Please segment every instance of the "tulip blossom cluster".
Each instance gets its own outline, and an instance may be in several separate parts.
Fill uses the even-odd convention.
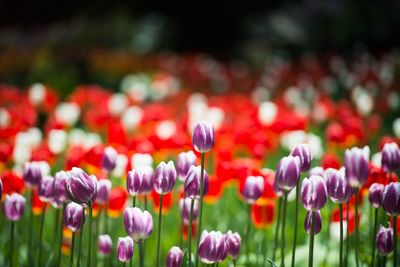
[[[332,58],[329,71],[311,62],[297,68],[280,60],[272,60],[256,81],[245,69],[232,69],[211,59],[197,58],[182,65],[183,69],[193,67],[181,73],[184,87],[191,89],[194,85],[216,87],[234,82],[235,86],[258,85],[252,90],[240,92],[198,93],[179,90],[178,77],[164,72],[140,73],[127,77],[121,85],[122,91],[114,93],[94,85],[80,85],[61,101],[56,92],[45,84],[34,84],[26,92],[0,84],[0,194],[3,220],[0,236],[5,249],[0,259],[0,266],[133,266],[235,266],[265,266],[269,264],[299,266],[372,266],[378,265],[397,266],[400,205],[400,185],[398,181],[400,165],[400,118],[394,118],[394,97],[385,94],[392,94],[398,80],[370,74],[383,65],[393,64],[382,59],[372,66],[359,61],[354,68]],[[347,87],[350,98],[343,97],[337,101],[339,87]]]

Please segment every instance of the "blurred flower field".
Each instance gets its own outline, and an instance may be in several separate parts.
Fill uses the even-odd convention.
[[[1,181],[0,266],[317,266],[397,266],[397,242],[400,208],[400,185],[397,181],[400,167],[400,57],[395,51],[379,55],[363,54],[348,60],[337,54],[325,58],[306,54],[296,61],[275,54],[259,72],[242,63],[226,64],[205,55],[163,55],[140,59],[135,72],[121,79],[119,88],[104,88],[95,84],[79,84],[67,94],[44,83],[36,83],[22,89],[8,84],[0,84],[0,175]]]

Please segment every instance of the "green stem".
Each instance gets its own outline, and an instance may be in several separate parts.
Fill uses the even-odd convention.
[[[382,266],[385,267],[386,265],[387,256],[383,256],[382,259]]]
[[[95,231],[95,240],[94,244],[95,248],[93,251],[94,261],[94,266],[97,266],[97,256],[98,246],[98,242],[95,242],[98,240],[99,232],[100,217],[102,209],[100,207],[96,218]]]
[[[144,265],[144,261],[143,246],[143,241],[139,241],[138,243],[139,249],[139,267],[143,267]]]
[[[272,259],[273,262],[275,262],[277,247],[278,249],[278,243],[279,233],[281,217],[282,201],[282,197],[279,197],[278,202],[278,207],[277,216],[278,216],[275,230],[274,245]]]
[[[148,199],[147,195],[144,195],[144,210],[147,210],[148,204]],[[141,241],[143,242],[143,253],[142,251],[143,255],[143,259],[145,256],[146,246],[146,242],[145,240]]]
[[[91,255],[92,247],[92,203],[90,200],[88,204],[89,210],[89,231],[88,248],[88,262],[87,266],[90,267],[92,266],[91,262],[92,254]]]
[[[349,247],[349,240],[350,236],[349,227],[350,223],[349,214],[349,209],[350,209],[349,205],[349,201],[347,201],[346,206],[346,247],[345,251],[346,251],[345,257],[345,261],[344,266],[348,267],[348,263]]]
[[[57,262],[56,260],[57,264],[56,266],[60,266],[61,258],[62,253],[61,253],[63,237],[63,231],[64,219],[64,215],[63,215],[65,210],[66,204],[63,204],[62,212],[61,214],[61,218],[60,233],[59,245],[58,249]]]
[[[133,196],[132,199],[132,207],[135,208],[136,204],[136,196]],[[133,265],[133,256],[130,260],[130,267],[134,266]]]
[[[85,209],[83,208],[82,212],[83,212],[81,220],[81,226],[79,240],[78,255],[77,266],[80,267],[81,256],[82,252],[82,241],[83,237],[84,223]]]
[[[162,218],[162,213],[163,199],[163,195],[160,195],[160,205],[159,209],[158,224],[158,228],[157,245],[157,251],[156,266],[159,266],[160,260],[160,246],[161,236]]]
[[[375,266],[375,257],[376,251],[375,236],[377,231],[378,217],[378,208],[375,208],[374,211],[374,223],[372,235],[372,262],[371,266]]]
[[[57,233],[58,231],[59,219],[60,215],[60,211],[57,207],[55,210],[54,227],[54,233]],[[57,242],[57,236],[58,235],[54,234],[53,244],[56,244]]]
[[[46,205],[44,205],[42,209],[41,219],[40,223],[39,238],[39,251],[38,262],[38,266],[41,266],[42,248],[42,244],[43,232],[45,217],[45,209]]]
[[[183,246],[183,242],[184,226],[184,218],[185,217],[181,216],[180,223],[180,230],[179,228],[180,234],[180,242],[179,240],[180,248],[184,247]]]
[[[282,216],[282,222],[281,245],[281,267],[284,267],[285,265],[285,260],[284,262],[285,254],[285,230],[286,218],[287,200],[288,192],[285,192],[284,195],[283,213]]]
[[[298,217],[299,202],[300,186],[300,179],[298,179],[296,187],[296,194],[295,205],[295,209],[294,228],[294,233],[292,251],[292,255],[291,266],[294,267],[296,250],[297,235]]]
[[[200,197],[199,214],[198,225],[197,238],[196,255],[195,262],[195,266],[198,267],[198,258],[199,260],[198,254],[198,250],[200,238],[202,227],[202,223],[203,205],[203,201],[204,181],[204,169],[205,157],[205,153],[201,153],[201,167],[200,186]]]
[[[250,265],[250,255],[249,257],[250,251],[250,241],[249,243],[251,232],[251,206],[252,205],[248,204],[248,220],[246,230],[246,263]]]
[[[191,267],[192,265],[192,260],[191,262],[192,257],[191,250],[192,228],[193,213],[194,203],[194,199],[191,199],[191,203],[189,217],[189,223],[188,240],[188,259],[189,265],[187,266]]]
[[[233,267],[237,266],[236,265],[236,259],[233,259],[232,262]]]
[[[393,219],[394,220],[393,225],[393,266],[395,267],[399,266],[397,264],[397,216],[394,216]]]
[[[74,231],[72,234],[71,254],[70,261],[70,267],[73,267],[74,253],[75,241],[75,237],[76,235]],[[60,266],[59,264],[58,266]]]
[[[311,267],[313,266],[313,255],[314,241],[314,237],[315,219],[315,211],[312,211],[311,224],[310,235],[309,252],[309,261],[308,266]]]
[[[31,253],[33,252],[31,250],[32,248],[33,226],[33,189],[34,191],[33,187],[29,192],[30,206],[28,224],[29,229],[28,232],[28,260],[30,264],[29,266],[32,266],[33,264],[33,258]]]
[[[14,234],[15,222],[13,221],[11,221],[10,243],[10,249],[9,253],[11,254],[9,254],[10,260],[10,267],[14,266],[13,265],[13,255],[14,249],[13,251],[14,243]]]
[[[339,266],[342,267],[343,265],[343,204],[341,203],[339,203],[339,207],[340,225],[340,243],[339,260]]]
[[[358,196],[359,188],[356,188],[355,191],[355,239],[356,237],[355,246],[355,254],[356,266],[358,267],[359,265],[359,250],[358,246],[359,242],[359,224],[358,205]]]

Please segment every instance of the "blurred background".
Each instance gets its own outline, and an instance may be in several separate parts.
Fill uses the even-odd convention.
[[[59,90],[64,96],[78,84],[95,82],[107,88],[117,89],[122,77],[137,70],[150,71],[159,66],[160,60],[166,64],[175,64],[173,70],[179,72],[180,56],[208,55],[214,59],[257,73],[275,53],[294,59],[312,54],[323,58],[338,53],[349,60],[361,53],[368,52],[378,56],[384,52],[396,50],[400,43],[400,2],[395,0],[375,1],[340,0],[316,1],[312,0],[294,1],[289,0],[275,1],[166,1],[160,4],[155,1],[138,1],[134,0],[116,1],[23,1],[0,1],[0,82],[26,87],[35,82],[43,82]]]

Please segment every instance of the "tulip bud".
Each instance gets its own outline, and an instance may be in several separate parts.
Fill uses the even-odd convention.
[[[289,155],[290,156],[284,157],[279,161],[277,169],[275,176],[275,180],[277,184],[277,187],[284,191],[289,191],[295,187],[298,181],[300,174],[300,158]]]
[[[309,211],[314,210],[319,210],[325,205],[327,198],[327,192],[325,183],[322,177],[317,175],[314,175],[309,178],[305,178],[302,183],[301,192],[301,198],[303,206]]]
[[[383,148],[382,151],[382,157],[381,161],[382,165],[382,168],[384,172],[391,172],[396,170],[400,168],[400,150],[397,144],[393,142],[391,143],[386,143]]]
[[[153,227],[153,219],[150,213],[145,210],[144,212],[138,208],[134,207],[136,208],[126,207],[124,213],[124,224],[126,232],[137,242],[141,241],[145,239],[152,233]]]
[[[89,175],[80,168],[73,167],[71,171],[68,172],[69,177],[66,188],[69,195],[72,201],[79,203],[87,203],[93,200],[97,192],[97,188],[98,184],[97,179],[94,175]]]
[[[305,172],[309,170],[310,170],[312,158],[312,154],[310,150],[310,148],[308,144],[301,144],[297,146],[292,150],[291,155],[296,157],[296,156],[300,158],[300,166],[301,172]]]
[[[50,176],[44,176],[41,180],[40,185],[39,183],[38,193],[39,197],[42,202],[49,202],[53,200],[54,196],[54,178]]]
[[[116,166],[117,155],[118,155],[116,150],[112,147],[106,147],[104,150],[101,165],[103,169],[109,171],[109,172],[113,170]]]
[[[222,233],[218,231],[214,231],[208,232],[204,229],[200,238],[198,249],[198,255],[201,261],[206,264],[210,264],[223,261],[227,255],[227,246],[225,241],[225,237]]]
[[[54,189],[54,201],[58,207],[59,203],[60,204],[67,202],[69,199],[68,195],[66,191],[66,184],[68,179],[68,175],[67,172],[63,171],[60,171],[55,174]]]
[[[225,236],[227,249],[227,254],[231,256],[234,260],[235,259],[239,256],[241,244],[241,238],[238,232],[231,233],[233,232],[229,230]]]
[[[104,179],[102,179],[98,181],[98,189],[95,201],[97,204],[104,205],[108,202],[112,185],[110,180]]]
[[[393,229],[389,227],[387,228],[380,226],[380,228],[377,233],[376,240],[376,245],[378,250],[380,254],[384,256],[390,254],[393,250],[394,243],[393,236]]]
[[[83,217],[83,221],[85,220],[85,216],[83,207],[79,204],[72,202],[66,206],[64,213],[64,225],[73,232],[77,232],[82,226],[82,215]]]
[[[369,187],[368,197],[369,201],[374,208],[379,208],[382,204],[383,192],[385,188],[384,184],[374,183]]]
[[[194,151],[190,151],[186,152],[182,152],[178,155],[177,164],[177,169],[178,179],[183,182],[185,182],[184,181],[189,170],[191,166],[195,166],[196,164],[196,159],[197,161],[196,155],[192,152]]]
[[[141,172],[145,175],[143,175],[144,181],[142,190],[142,194],[146,194],[145,195],[150,193],[153,191],[154,179],[154,171],[152,167],[150,166],[144,166],[140,168]]]
[[[127,262],[128,261],[133,257],[134,251],[134,244],[132,238],[129,236],[125,236],[127,237],[122,237],[118,238],[117,247],[117,254],[119,261],[123,262]]]
[[[210,151],[214,144],[214,130],[212,125],[208,122],[204,121],[199,121],[196,125],[193,132],[192,138],[192,142],[196,151],[200,153],[204,153]]]
[[[166,259],[166,267],[181,267],[182,264],[183,254],[182,250],[178,247],[174,246],[168,251]]]
[[[400,214],[400,183],[398,182],[391,182],[391,183],[385,186],[382,197],[382,206],[386,213],[392,216],[396,216]]]
[[[188,172],[185,180],[184,187],[185,196],[191,198],[198,198],[200,195],[200,191],[201,171],[201,167],[199,166],[191,166]],[[204,169],[203,184],[203,195],[206,195],[208,191],[209,185],[209,179],[206,171]]]
[[[255,203],[258,198],[262,195],[264,188],[264,181],[263,177],[259,176],[248,176],[246,179],[244,187],[242,191],[243,196],[249,204],[251,204]]]
[[[184,225],[185,224],[189,224],[190,220],[190,216],[191,200],[193,199],[187,198],[181,198],[179,201],[179,210],[180,214],[183,218]],[[194,199],[194,203],[192,215],[192,219],[193,221],[197,219],[199,210],[199,203],[198,199]]]
[[[319,210],[313,212],[315,212],[314,220],[315,218],[314,225],[314,233],[315,235],[319,233],[321,231],[322,223],[322,219],[321,214]],[[307,214],[304,223],[304,228],[309,235],[311,231],[311,225],[312,211],[307,211]]]
[[[25,183],[26,183],[30,186],[34,186],[39,184],[42,177],[42,173],[41,171],[40,164],[37,162],[26,162],[24,168],[23,179],[24,177]]]
[[[370,147],[366,146],[362,149],[355,147],[350,149],[346,149],[344,159],[345,167],[345,171],[346,177],[351,185],[351,186],[356,187],[360,187],[364,185],[369,175],[369,168],[368,164],[369,158],[369,148]]]
[[[145,188],[147,192],[152,190],[153,182],[152,184],[153,174],[153,169],[150,167],[144,167],[138,170],[134,169],[128,172],[128,174],[126,180],[126,185],[128,193],[133,196],[137,196],[142,194],[145,190]]]
[[[21,195],[16,193],[12,193],[11,195],[6,195],[4,205],[4,213],[6,218],[11,221],[17,221],[22,217],[25,207],[25,202],[26,202],[25,198]]]
[[[337,171],[332,169],[329,174],[326,175],[328,176],[326,185],[327,189],[327,193],[331,200],[336,203],[343,203],[347,202],[350,198],[354,191],[350,184],[348,182],[345,176],[345,172],[344,168],[341,168],[341,169]]]
[[[112,245],[112,240],[110,236],[106,234],[102,234],[104,235],[99,235],[98,240],[98,251],[100,255],[108,255],[111,253]]]
[[[167,162],[169,163],[162,162],[158,165],[154,174],[154,183],[153,187],[156,192],[161,195],[171,192],[176,182],[177,175],[174,164],[172,161]]]

